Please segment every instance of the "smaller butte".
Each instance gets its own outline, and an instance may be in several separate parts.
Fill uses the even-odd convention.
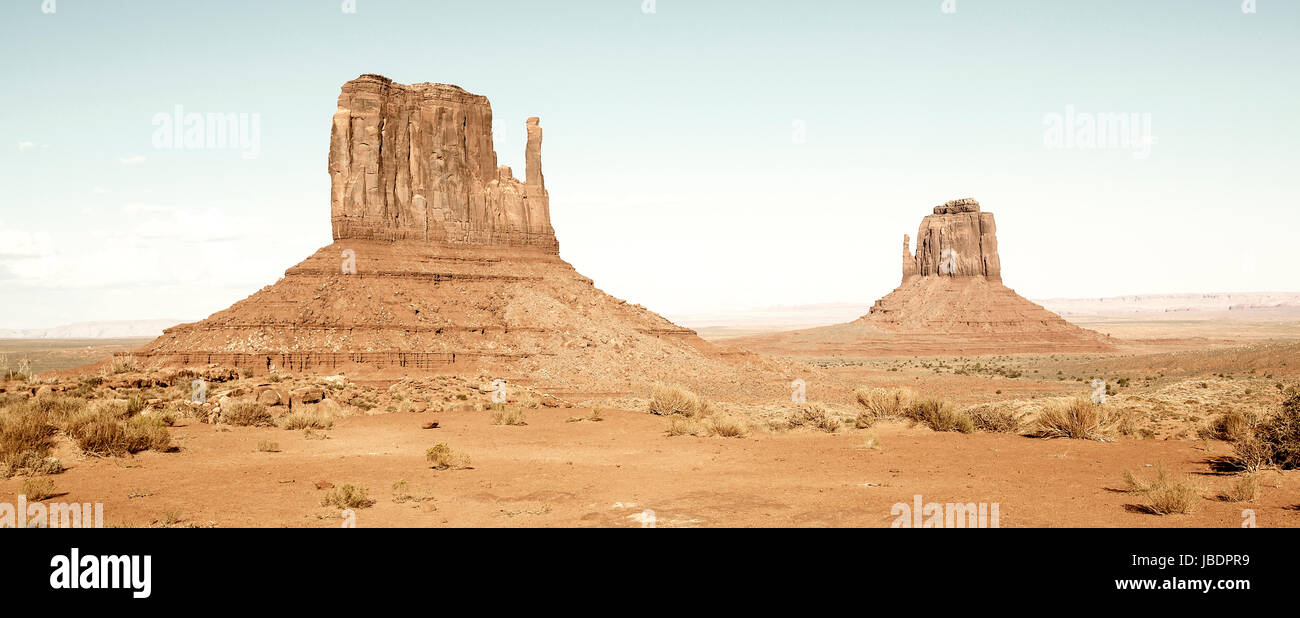
[[[728,340],[729,344],[760,352],[801,356],[836,356],[851,357],[965,354],[1104,352],[1114,350],[1113,342],[1104,335],[1078,327],[1003,285],[994,214],[982,211],[977,200],[970,198],[948,201],[923,218],[918,230],[915,253],[910,250],[910,237],[904,235],[901,285],[876,303],[867,314],[847,324]]]

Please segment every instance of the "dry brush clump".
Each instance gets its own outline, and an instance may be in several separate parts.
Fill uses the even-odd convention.
[[[367,508],[377,502],[369,497],[368,490],[365,486],[346,484],[328,490],[321,499],[321,506],[334,507],[341,509],[352,509]]]
[[[55,486],[52,480],[46,477],[32,477],[24,480],[20,493],[26,496],[27,500],[32,501],[42,501],[54,497],[55,493]]]
[[[503,408],[494,410],[491,414],[491,421],[493,425],[514,426],[526,426],[527,424],[523,410],[517,407],[511,406],[504,406]]]
[[[236,426],[244,426],[265,427],[274,425],[274,419],[267,406],[260,403],[249,401],[229,401],[222,407],[221,418],[225,423]]]
[[[971,433],[975,431],[975,424],[972,418],[953,404],[945,400],[933,398],[927,398],[912,402],[904,411],[903,417],[916,423],[925,425],[938,432],[948,432]]]
[[[1063,438],[1106,441],[1114,437],[1118,432],[1122,419],[1119,414],[1113,413],[1102,405],[1092,402],[1089,398],[1080,396],[1062,401],[1056,400],[1046,402],[1037,419],[1033,435],[1046,438]]]
[[[713,406],[707,400],[693,392],[677,385],[657,384],[652,387],[650,396],[648,409],[650,413],[662,416],[681,416],[687,418],[698,418],[710,415],[713,411]]]
[[[976,430],[995,433],[1019,433],[1024,424],[1024,415],[1009,403],[992,403],[978,404],[967,408],[962,412],[971,419]]]
[[[92,406],[70,418],[64,426],[64,431],[77,445],[81,450],[89,454],[104,456],[122,456],[149,450],[164,452],[171,450],[170,434],[164,421],[156,417],[139,415],[124,418],[125,410],[111,402],[96,402]]]
[[[905,388],[875,388],[871,389],[861,388],[854,392],[856,401],[864,410],[859,414],[856,424],[861,428],[866,428],[878,420],[889,418],[902,418],[907,408],[916,399],[916,395],[912,390]]]
[[[1251,437],[1262,419],[1259,414],[1251,410],[1242,410],[1234,409],[1213,419],[1207,426],[1198,431],[1199,436],[1206,439],[1216,439],[1233,442]]]
[[[1221,499],[1228,502],[1253,502],[1259,498],[1262,492],[1261,484],[1258,475],[1253,473],[1238,475],[1225,492],[1221,495]]]
[[[836,433],[841,427],[841,421],[832,415],[825,406],[819,403],[807,403],[801,405],[796,411],[787,418],[787,424],[790,428],[805,427],[829,433]]]
[[[281,419],[281,425],[284,429],[293,431],[310,429],[321,430],[329,430],[333,428],[334,422],[331,414],[319,408],[311,408],[313,409],[293,412]]]
[[[656,384],[651,391],[648,407],[648,411],[653,414],[668,417],[668,423],[665,432],[668,437],[688,435],[702,437],[714,436],[732,438],[746,437],[749,433],[749,427],[739,420],[718,412],[714,405],[699,395],[681,386],[662,384]],[[588,420],[600,420],[600,416],[593,411],[593,416]]]
[[[49,421],[48,416],[40,410],[26,403],[21,403],[0,409],[0,476],[8,477],[25,472],[31,473],[44,468],[46,461],[53,446],[53,438],[57,430]]]
[[[1189,477],[1174,478],[1162,464],[1157,464],[1154,477],[1150,481],[1141,479],[1128,470],[1123,471],[1123,477],[1128,491],[1144,496],[1145,501],[1141,508],[1155,515],[1189,514],[1195,511],[1201,498],[1201,491]]]
[[[1282,403],[1281,408],[1276,414],[1257,423],[1234,442],[1234,463],[1240,468],[1252,472],[1271,467],[1275,467],[1285,470],[1300,469],[1300,393],[1293,393]]]
[[[470,457],[454,450],[446,443],[441,443],[429,448],[426,452],[426,461],[431,464],[434,469],[443,470],[452,470],[465,469],[469,467],[471,462]]]

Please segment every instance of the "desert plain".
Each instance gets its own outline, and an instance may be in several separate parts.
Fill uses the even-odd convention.
[[[1134,427],[1105,441],[1030,437],[1031,418],[1016,432],[944,432],[902,419],[882,420],[860,430],[854,423],[863,410],[849,392],[836,393],[818,378],[807,378],[807,401],[821,403],[838,426],[834,431],[781,422],[800,413],[785,384],[770,385],[770,402],[739,392],[714,405],[741,422],[743,435],[670,435],[672,420],[648,412],[650,392],[581,393],[575,402],[523,391],[506,404],[519,419],[494,411],[492,376],[256,376],[212,384],[213,392],[275,386],[280,392],[317,384],[340,404],[299,404],[294,408],[322,407],[314,428],[287,429],[285,405],[268,407],[278,418],[268,426],[214,425],[186,413],[191,393],[188,379],[175,387],[132,387],[133,367],[113,365],[112,353],[147,341],[0,340],[0,355],[37,358],[33,385],[93,383],[69,368],[100,361],[103,383],[71,397],[148,400],[146,413],[170,411],[170,447],[117,457],[86,454],[68,437],[56,436],[51,453],[66,469],[53,476],[52,502],[103,502],[106,526],[225,527],[341,527],[346,509],[321,503],[333,489],[349,485],[366,489],[368,506],[350,509],[360,527],[644,527],[650,510],[656,527],[777,526],[890,527],[899,503],[998,503],[999,526],[1240,527],[1248,509],[1259,527],[1300,527],[1300,471],[1272,469],[1255,472],[1258,495],[1233,496],[1243,474],[1229,466],[1234,444],[1207,431],[1215,419],[1234,410],[1275,410],[1300,381],[1300,322],[1293,317],[1189,315],[1173,320],[1145,315],[1078,318],[1079,323],[1121,338],[1120,350],[1105,354],[1021,354],[974,356],[811,358],[801,361],[828,383],[863,388],[904,387],[966,406],[1004,401],[1029,409],[1035,402],[1086,394],[1094,377],[1113,385],[1106,405],[1132,414]],[[1198,494],[1191,513],[1159,515],[1125,483],[1125,472],[1150,478],[1158,467],[1190,480]],[[425,453],[440,443],[469,458],[463,469],[435,470]],[[6,496],[22,492],[25,475],[0,481]],[[27,382],[4,381],[6,395],[28,388]]]

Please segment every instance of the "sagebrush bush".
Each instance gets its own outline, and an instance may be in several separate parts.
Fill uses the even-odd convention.
[[[52,480],[46,477],[32,477],[25,480],[22,485],[21,494],[25,495],[28,501],[42,501],[54,497],[55,493],[55,486]]]
[[[1081,396],[1063,401],[1057,400],[1049,401],[1045,404],[1037,420],[1034,434],[1040,437],[1054,437],[1091,440],[1107,440],[1115,435],[1120,419],[1102,406],[1092,402],[1089,398]]]
[[[331,506],[343,509],[351,509],[366,508],[373,505],[376,501],[369,497],[367,488],[359,485],[346,484],[328,490],[321,500],[321,506]]]
[[[657,384],[652,387],[649,403],[649,412],[656,415],[669,416],[679,415],[689,418],[694,418],[706,416],[712,413],[712,405],[700,396],[680,386],[663,384]]]
[[[493,425],[517,426],[523,426],[527,425],[525,415],[522,409],[512,406],[506,406],[502,409],[493,411],[491,415],[491,421]]]
[[[454,451],[448,444],[441,443],[429,448],[426,452],[426,460],[431,464],[434,469],[443,470],[450,470],[467,468],[470,464],[470,458],[466,455]]]
[[[1218,439],[1226,441],[1236,441],[1250,437],[1253,433],[1260,420],[1258,416],[1252,412],[1234,409],[1213,419],[1208,426],[1197,432],[1204,438]]]
[[[1270,452],[1269,462],[1273,465],[1285,470],[1300,469],[1300,394],[1292,394],[1283,404],[1279,413],[1260,423],[1254,430],[1255,438],[1264,444]]]
[[[270,426],[274,424],[272,415],[265,405],[249,401],[232,401],[222,407],[221,417],[223,422],[236,426]]]
[[[727,438],[745,438],[748,434],[748,428],[744,423],[736,419],[721,415],[714,415],[707,420],[707,427],[711,435]]]
[[[665,431],[666,435],[670,437],[682,436],[686,435],[693,436],[704,436],[708,435],[708,429],[700,422],[674,415],[669,417],[669,421]]]
[[[823,404],[815,403],[807,403],[802,405],[788,417],[787,422],[790,428],[807,427],[829,433],[835,433],[842,427],[839,420],[830,414]]]
[[[1161,463],[1155,468],[1155,477],[1148,481],[1142,480],[1126,469],[1122,474],[1128,491],[1141,494],[1145,497],[1144,509],[1151,513],[1159,515],[1180,514],[1188,514],[1195,511],[1201,498],[1200,489],[1191,481],[1190,477],[1174,478]]]
[[[45,395],[31,400],[30,405],[45,415],[50,423],[55,425],[60,426],[70,418],[86,409],[89,404],[85,399],[74,397],[58,395]]]
[[[1023,414],[1019,413],[1012,405],[1004,403],[977,404],[965,409],[964,414],[971,418],[976,430],[997,433],[1018,433],[1023,425]]]
[[[328,414],[315,409],[308,411],[293,412],[280,421],[282,425],[286,430],[298,430],[311,429],[328,430],[333,428],[334,422]]]
[[[904,411],[904,418],[925,425],[938,432],[948,432],[971,433],[975,431],[974,421],[962,411],[946,400],[932,398],[928,398],[912,402]]]
[[[30,467],[33,461],[42,461],[47,457],[53,445],[53,437],[57,429],[50,424],[46,414],[32,405],[21,403],[0,409],[0,471],[9,476]]]
[[[171,440],[169,431],[165,422],[160,418],[148,416],[135,416],[125,421],[125,447],[128,452],[133,453],[149,450],[165,452],[171,449]]]
[[[902,417],[906,409],[916,397],[914,392],[906,388],[879,388],[867,389],[863,388],[855,391],[855,397],[858,404],[865,409],[864,413],[874,419]]]
[[[170,433],[164,421],[156,417],[146,416],[135,416],[123,421],[116,407],[111,405],[95,405],[70,418],[63,429],[69,436],[85,453],[103,456],[121,456],[148,450],[165,452],[171,449]]]
[[[93,455],[110,456],[127,454],[125,428],[115,413],[106,406],[94,406],[70,418],[63,429],[82,451]]]
[[[1238,475],[1222,496],[1224,500],[1231,502],[1252,502],[1258,499],[1262,492],[1259,480],[1258,475],[1251,473]]]

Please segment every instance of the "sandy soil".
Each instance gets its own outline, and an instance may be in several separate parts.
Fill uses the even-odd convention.
[[[1255,504],[1228,503],[1213,498],[1230,480],[1214,472],[1209,459],[1228,452],[1225,444],[1184,441],[1122,441],[1115,443],[1040,439],[998,434],[948,434],[894,424],[833,434],[798,430],[780,434],[757,433],[746,439],[665,437],[664,419],[641,412],[609,411],[602,422],[565,422],[587,412],[573,409],[529,410],[527,427],[492,426],[486,412],[401,413],[341,419],[325,440],[307,440],[301,433],[275,429],[234,428],[226,431],[191,421],[172,430],[180,452],[142,454],[130,459],[84,458],[64,443],[58,451],[70,468],[55,478],[61,501],[104,501],[107,525],[339,527],[339,510],[321,507],[317,482],[364,484],[377,503],[357,512],[357,527],[543,526],[641,527],[642,512],[653,509],[658,527],[733,526],[890,526],[892,506],[921,494],[925,502],[999,502],[1000,526],[1232,527],[1241,525],[1243,508],[1254,509],[1260,527],[1300,526],[1300,472],[1268,473],[1262,497]],[[1195,477],[1207,495],[1194,515],[1157,516],[1141,512],[1136,496],[1122,491],[1125,468],[1142,474],[1158,463]],[[435,471],[425,463],[424,450],[441,441],[472,457],[472,470]],[[392,484],[404,479],[416,501],[394,503]],[[278,441],[280,453],[257,452],[262,440]],[[437,416],[442,428],[423,431],[422,425]],[[2,481],[6,493],[17,492],[18,480]]]

